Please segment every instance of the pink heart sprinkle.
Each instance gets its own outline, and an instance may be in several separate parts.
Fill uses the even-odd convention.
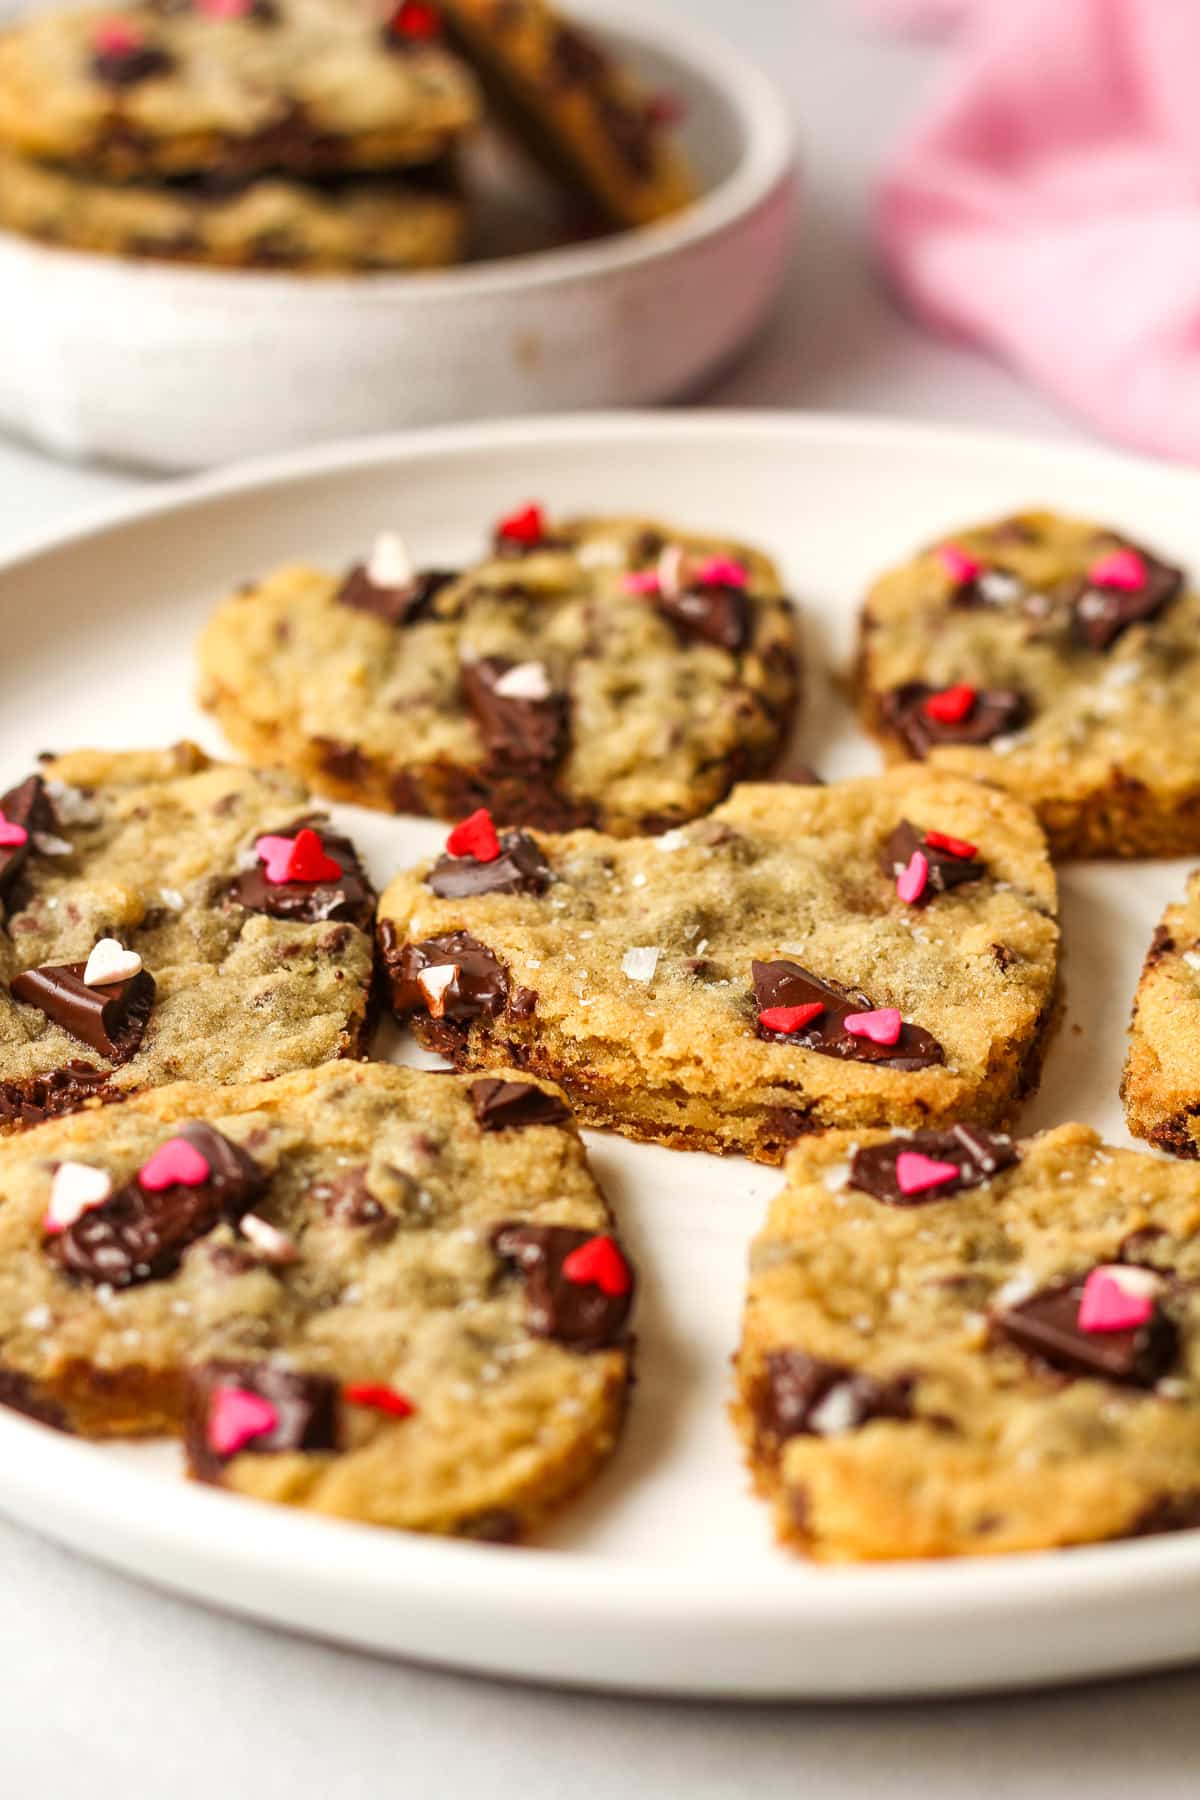
[[[660,576],[656,568],[652,570],[631,571],[624,574],[621,579],[622,589],[628,593],[638,595],[657,595],[661,588]]]
[[[277,1410],[270,1402],[247,1390],[233,1387],[219,1387],[213,1392],[207,1424],[207,1437],[210,1448],[220,1457],[229,1457],[237,1453],[249,1442],[274,1430],[279,1422]]]
[[[28,841],[28,833],[27,829],[14,821],[8,820],[0,810],[0,848],[12,848],[24,846]]]
[[[121,56],[137,48],[141,41],[140,34],[134,26],[120,18],[100,22],[95,29],[94,42],[96,50],[105,55]]]
[[[295,839],[274,835],[265,835],[258,838],[255,843],[256,853],[265,866],[267,880],[274,884],[285,884],[288,880],[288,871]]]
[[[1081,1331],[1099,1333],[1136,1329],[1147,1323],[1153,1315],[1155,1303],[1153,1292],[1135,1291],[1133,1284],[1123,1285],[1124,1270],[1107,1267],[1093,1269],[1086,1280],[1080,1301],[1076,1323]],[[1133,1271],[1134,1276],[1142,1275],[1142,1271]]]
[[[721,557],[714,557],[703,562],[697,572],[697,581],[700,586],[716,586],[743,589],[749,584],[749,574],[744,565],[732,559]]]
[[[899,897],[907,904],[914,904],[923,894],[927,885],[929,873],[928,858],[919,850],[915,850],[912,855],[906,869],[897,877],[896,890]]]
[[[866,1038],[879,1045],[888,1046],[894,1045],[899,1039],[902,1027],[902,1019],[899,1010],[894,1008],[881,1008],[867,1012],[848,1015],[843,1021],[844,1030],[850,1035]]]
[[[956,545],[952,544],[945,544],[938,547],[936,554],[939,561],[946,572],[957,584],[964,584],[975,580],[983,571],[984,565],[980,560]]]
[[[1148,573],[1144,559],[1135,551],[1125,548],[1111,552],[1099,559],[1089,570],[1089,581],[1097,586],[1125,591],[1138,591],[1146,585]]]
[[[202,15],[217,19],[226,19],[246,16],[252,10],[255,0],[197,0],[198,9]]]
[[[200,1152],[185,1139],[178,1137],[169,1140],[155,1152],[139,1171],[139,1181],[144,1190],[152,1192],[162,1191],[173,1185],[199,1186],[209,1179],[211,1172],[209,1164]]]
[[[952,1163],[933,1160],[918,1152],[904,1151],[898,1155],[896,1165],[896,1179],[901,1192],[906,1195],[917,1194],[942,1185],[959,1177],[961,1172],[958,1166]]]

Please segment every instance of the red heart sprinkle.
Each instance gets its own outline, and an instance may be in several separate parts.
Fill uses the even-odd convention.
[[[784,1034],[797,1032],[825,1011],[825,1005],[819,1001],[792,1006],[780,1006],[765,1009],[758,1014],[758,1023],[764,1029]]]
[[[28,830],[16,822],[8,820],[4,813],[0,810],[0,849],[17,848],[25,845],[28,841]]]
[[[922,709],[927,717],[937,722],[951,724],[960,723],[970,714],[977,700],[977,688],[965,683],[959,683],[929,695],[923,703]]]
[[[968,860],[973,859],[978,853],[978,847],[974,844],[936,831],[930,830],[925,833],[925,842],[929,848],[941,850],[956,857]]]
[[[326,854],[320,836],[310,828],[304,828],[298,834],[293,844],[286,871],[286,881],[309,883],[337,880],[343,872],[340,864]]]
[[[354,1383],[344,1386],[343,1395],[347,1402],[381,1412],[400,1419],[410,1417],[416,1410],[414,1403],[404,1394],[386,1385],[370,1383]]]
[[[485,808],[481,808],[451,830],[446,841],[446,850],[451,856],[462,857],[471,856],[478,862],[489,863],[497,859],[502,851],[490,812]]]
[[[436,6],[429,4],[427,0],[402,0],[390,19],[388,29],[392,34],[419,41],[430,41],[440,37],[443,28],[441,15]]]
[[[567,1280],[577,1285],[596,1285],[604,1294],[615,1297],[628,1293],[632,1285],[632,1279],[628,1265],[611,1236],[601,1235],[592,1238],[568,1254],[562,1263],[562,1273]]]
[[[496,537],[501,540],[533,546],[542,542],[546,535],[546,521],[542,508],[536,504],[530,504],[502,518],[496,528]]]

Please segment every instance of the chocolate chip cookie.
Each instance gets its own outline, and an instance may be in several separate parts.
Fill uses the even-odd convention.
[[[822,787],[743,786],[711,816],[658,838],[618,839],[586,833],[555,837],[497,828],[482,814],[451,834],[445,855],[393,880],[380,902],[380,942],[394,1010],[425,1044],[467,1070],[511,1063],[560,1080],[584,1122],[682,1148],[737,1152],[777,1162],[795,1138],[834,1126],[1002,1120],[1036,1079],[1057,988],[1056,884],[1034,815],[1009,796],[939,771],[908,767],[881,777]]]
[[[313,811],[304,788],[288,775],[214,764],[192,744],[166,751],[80,752],[49,759],[0,799],[0,1133],[187,1077],[215,1082],[257,1079],[357,1054],[364,1048],[372,986],[374,894],[352,844]]]
[[[200,695],[236,744],[256,761],[287,765],[325,793],[377,807],[457,819],[484,805],[501,821],[561,831],[589,825],[617,833],[662,830],[701,813],[723,797],[736,779],[768,770],[786,739],[798,687],[794,613],[771,562],[748,547],[631,518],[550,521],[534,504],[498,521],[488,556],[465,571],[415,567],[401,541],[385,534],[363,559],[339,574],[291,565],[225,600],[200,640]]]
[[[539,0],[438,0],[453,44],[475,69],[500,120],[554,179],[562,181],[603,221],[618,228],[646,224],[676,212],[695,196],[690,174],[672,136],[679,105],[672,95],[650,93],[596,37]]]
[[[157,185],[104,183],[0,153],[0,227],[48,243],[83,251],[226,267],[280,269],[312,274],[441,266],[462,260],[467,234],[467,208],[447,168],[410,171],[398,176],[302,183],[266,177],[233,188],[213,187],[203,178],[183,178]]]
[[[1192,876],[1184,902],[1168,908],[1150,946],[1134,1002],[1130,1046],[1122,1087],[1129,1130],[1175,1156],[1200,1159],[1200,870]]]
[[[1200,1173],[1144,1154],[1110,1148],[1083,1125],[1066,1125],[1020,1144],[963,1125],[902,1135],[837,1133],[798,1148],[752,1252],[735,1411],[756,1485],[771,1503],[781,1541],[827,1561],[1017,1552],[1200,1525]]]
[[[91,176],[119,180],[204,173],[239,179],[270,172],[306,176],[356,169],[392,169],[439,158],[479,117],[477,89],[467,69],[425,30],[383,23],[373,9],[334,0],[153,0],[114,14],[105,9],[35,12],[0,37],[0,145],[25,157],[71,165]]]
[[[635,1278],[560,1095],[516,1073],[476,1082],[379,1064],[336,1063],[264,1083],[225,1087],[180,1082],[101,1114],[55,1121],[0,1147],[0,1400],[87,1436],[182,1434],[192,1474],[236,1492],[374,1524],[511,1540],[582,1485],[615,1446],[629,1378],[628,1324]]]
[[[892,758],[914,757],[1009,788],[1035,806],[1057,857],[1183,855],[1200,849],[1200,594],[1190,589],[1181,569],[1109,528],[1044,512],[1029,512],[950,536],[879,580],[868,595],[862,621],[860,676],[863,719]]]

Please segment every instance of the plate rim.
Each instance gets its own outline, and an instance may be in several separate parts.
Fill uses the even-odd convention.
[[[1142,1605],[1200,1593],[1200,1530],[1043,1552],[891,1564],[801,1565],[805,1581],[788,1580],[789,1559],[780,1552],[780,1580],[746,1591],[743,1575],[714,1564],[700,1586],[693,1570],[637,1557],[622,1561],[565,1548],[511,1548],[451,1542],[316,1516],[243,1498],[234,1515],[228,1495],[178,1481],[163,1508],[163,1479],[13,1413],[0,1411],[0,1511],[128,1571],[129,1560],[97,1536],[107,1521],[166,1557],[218,1558],[235,1574],[282,1584],[300,1566],[315,1592],[339,1593],[343,1605],[385,1592],[411,1603],[522,1618],[530,1630],[555,1624],[574,1608],[606,1627],[651,1623],[658,1632],[736,1629],[776,1635],[790,1623],[812,1631],[866,1626],[926,1629],[970,1615],[984,1626],[1051,1620],[1061,1606],[1117,1608],[1124,1598]],[[0,580],[55,552],[230,499],[367,467],[582,444],[664,444],[689,438],[725,453],[740,442],[822,444],[864,449],[1022,458],[1034,487],[1044,459],[1179,487],[1194,487],[1195,471],[1135,454],[1025,434],[866,415],[711,409],[665,413],[632,411],[571,414],[407,430],[257,458],[221,470],[164,483],[152,492],[89,507],[15,541],[0,559]],[[695,1679],[623,1682],[568,1674],[581,1684],[685,1692],[737,1691],[729,1684]],[[207,1601],[280,1622],[268,1603],[209,1595]],[[747,1691],[825,1693],[810,1671],[798,1671],[792,1686]],[[159,1573],[150,1579],[204,1600],[203,1583]],[[334,1624],[326,1634],[348,1642],[370,1641]],[[903,1692],[902,1684],[867,1683],[867,1692]],[[1136,1654],[1115,1666],[1148,1666],[1155,1658]],[[62,1518],[86,1519],[91,1530],[61,1528]],[[495,1667],[464,1652],[462,1666]],[[538,1563],[538,1582],[528,1582],[531,1558]]]

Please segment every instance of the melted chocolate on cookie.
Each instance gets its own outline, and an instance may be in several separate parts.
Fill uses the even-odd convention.
[[[1029,721],[1031,710],[1027,697],[1013,689],[979,689],[970,709],[961,720],[949,721],[934,719],[926,710],[926,702],[939,691],[924,682],[908,682],[886,693],[882,701],[883,722],[900,736],[913,756],[921,760],[934,748],[945,745],[985,745],[995,738],[1019,730]]]
[[[213,1446],[210,1423],[214,1398],[222,1388],[254,1394],[274,1408],[275,1424],[240,1447],[248,1454],[336,1451],[339,1447],[339,1390],[337,1382],[326,1376],[278,1367],[267,1362],[211,1361],[186,1371],[183,1436],[189,1471],[201,1481],[216,1482],[232,1456],[222,1454]]]
[[[780,1033],[759,1024],[759,1036],[771,1042],[786,1043],[842,1059],[883,1065],[899,1070],[914,1071],[945,1063],[944,1050],[935,1038],[922,1028],[903,1023],[898,1041],[890,1046],[846,1032],[844,1022],[848,1015],[876,1010],[875,1003],[862,993],[822,979],[790,961],[756,962],[752,962],[752,975],[759,1014],[774,1008],[822,1004],[823,1012],[794,1033]]]
[[[634,1272],[613,1239],[615,1268],[624,1275],[619,1291],[614,1292],[591,1280],[572,1279],[564,1267],[575,1253],[599,1241],[593,1232],[558,1226],[513,1224],[497,1225],[491,1238],[499,1258],[524,1278],[527,1324],[533,1335],[546,1338],[580,1351],[598,1350],[622,1341],[634,1298]]]
[[[88,986],[83,979],[87,961],[63,965],[47,965],[23,972],[10,982],[11,997],[38,1009],[53,1023],[115,1064],[127,1062],[139,1049],[152,1012],[156,989],[153,977],[144,969],[127,979],[98,986]]]
[[[1019,1151],[1011,1140],[972,1126],[956,1125],[945,1131],[922,1130],[857,1150],[850,1164],[849,1185],[890,1206],[912,1206],[937,1201],[982,1184],[1019,1161]],[[907,1153],[919,1155],[934,1162],[957,1165],[958,1176],[915,1192],[905,1192],[898,1183],[897,1164],[900,1155]]]
[[[500,836],[500,855],[489,861],[480,861],[476,857],[443,855],[426,876],[426,883],[439,898],[460,898],[496,893],[541,895],[553,880],[551,869],[534,839],[522,831],[509,831]]]
[[[1179,1338],[1176,1326],[1157,1304],[1148,1322],[1135,1328],[1110,1331],[1085,1331],[1079,1327],[1078,1316],[1086,1275],[1047,1287],[992,1318],[991,1333],[1051,1368],[1070,1375],[1103,1379],[1125,1385],[1149,1388],[1169,1369],[1178,1354]]]

